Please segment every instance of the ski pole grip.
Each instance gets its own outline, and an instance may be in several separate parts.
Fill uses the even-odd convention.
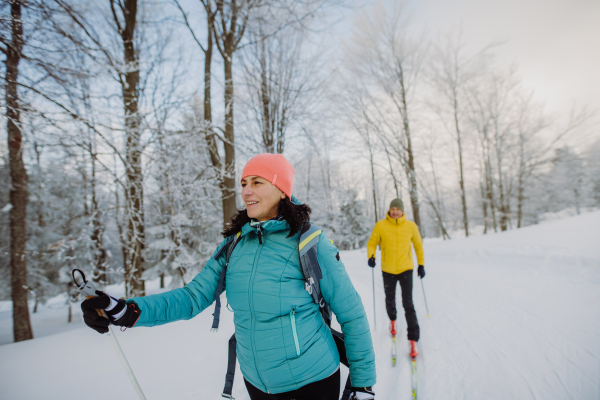
[[[95,309],[99,316],[109,319],[108,318],[104,310],[102,309]],[[97,297],[98,296],[86,296],[86,299],[89,299]]]
[[[96,288],[93,282],[86,280],[85,275],[80,269],[73,269],[72,272],[73,281],[78,288],[81,293],[88,299],[97,297],[96,292]],[[108,318],[103,309],[96,309],[96,311],[100,317]],[[80,275],[81,282],[77,282],[76,273]]]

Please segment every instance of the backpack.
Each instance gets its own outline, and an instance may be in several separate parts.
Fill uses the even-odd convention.
[[[331,309],[322,296],[319,282],[323,277],[317,256],[317,247],[322,229],[306,221],[303,226],[299,240],[298,248],[301,268],[305,279],[305,288],[318,306],[324,321],[329,328],[339,353],[341,363],[348,367],[349,365],[346,353],[343,334],[331,328]],[[221,272],[215,296],[215,309],[213,317],[212,331],[217,331],[219,326],[221,305],[220,296],[225,289],[225,280],[228,264],[234,248],[241,239],[241,231],[234,236],[231,236],[223,247],[215,254],[214,259],[218,259],[222,254],[226,252],[226,263]],[[236,339],[234,333],[228,342],[228,367],[222,397],[234,400],[232,393],[236,362]],[[348,376],[341,400],[348,400],[351,394],[351,385],[350,376]],[[336,257],[339,261],[339,252]]]

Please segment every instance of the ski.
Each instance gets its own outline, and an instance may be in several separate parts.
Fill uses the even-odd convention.
[[[416,357],[410,357],[411,359],[411,380],[412,394],[412,398],[413,400],[417,400],[418,377],[417,372],[417,364]]]
[[[396,347],[397,349],[396,343],[396,339],[395,335],[393,336],[392,337],[392,346],[391,350],[392,362],[392,366],[395,366],[396,364]]]

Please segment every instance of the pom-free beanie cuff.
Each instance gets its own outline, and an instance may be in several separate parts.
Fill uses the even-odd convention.
[[[402,211],[404,212],[404,207],[403,203],[401,199],[395,198],[397,199],[392,200],[390,204],[390,209],[394,207],[398,208]]]
[[[279,154],[262,153],[250,159],[245,166],[243,170],[241,180],[249,176],[258,176],[265,179],[278,188],[291,199],[292,195],[294,178],[294,168],[283,155]]]

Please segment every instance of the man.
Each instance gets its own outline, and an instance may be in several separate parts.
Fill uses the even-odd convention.
[[[413,278],[413,261],[411,243],[413,244],[417,256],[418,266],[418,274],[421,279],[425,276],[422,240],[418,227],[415,223],[406,219],[404,212],[404,206],[401,199],[394,199],[390,204],[390,208],[385,219],[377,221],[367,245],[369,259],[368,264],[372,269],[376,266],[375,258],[377,246],[380,245],[382,256],[382,269],[386,302],[386,308],[390,321],[390,332],[392,336],[396,336],[396,283],[400,283],[402,295],[402,302],[408,329],[408,339],[410,343],[410,356],[415,358],[418,354],[419,327],[412,298]]]

